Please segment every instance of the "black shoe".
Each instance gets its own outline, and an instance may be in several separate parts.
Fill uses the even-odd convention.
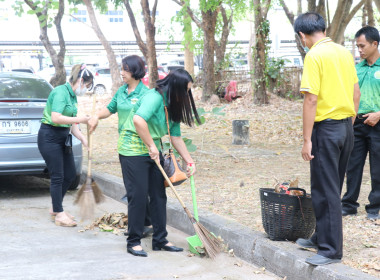
[[[162,249],[166,251],[175,252],[179,252],[183,251],[183,248],[181,248],[174,246],[160,245],[156,245],[154,246],[153,247],[153,251],[160,251]]]
[[[142,233],[142,238],[146,238],[147,237],[153,233],[153,228],[148,226],[144,226],[143,235]],[[127,232],[126,230],[124,233],[125,236],[128,236],[129,234],[128,230]]]
[[[341,261],[341,259],[333,259],[316,254],[316,255],[313,256],[306,259],[305,262],[312,265],[317,266],[321,265],[325,265],[333,263],[340,263]]]
[[[311,239],[306,239],[300,238],[296,240],[296,244],[300,246],[300,247],[307,248],[311,248],[318,249],[317,243],[316,245]]]
[[[379,219],[379,214],[373,213],[367,213],[367,219],[371,220],[375,220]]]
[[[135,250],[131,247],[127,247],[127,252],[135,256],[143,257],[147,257],[148,256],[146,252],[143,250]]]
[[[357,209],[352,209],[352,208],[350,209],[342,209],[342,216],[355,215],[357,214]]]

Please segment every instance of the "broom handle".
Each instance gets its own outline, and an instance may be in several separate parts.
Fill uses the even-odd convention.
[[[198,221],[199,221],[198,216],[197,202],[196,199],[195,184],[193,175],[191,176],[190,177],[191,188],[193,204],[194,218]]]
[[[187,209],[184,203],[177,192],[167,175],[163,169],[159,161],[157,160],[155,160],[155,162],[160,170],[162,174],[172,190],[182,206],[185,210],[187,214],[188,213]]]
[[[93,138],[93,134],[91,133],[90,135],[89,131],[89,127],[87,124],[88,145],[89,149],[88,150],[88,163],[87,178],[91,178],[91,174],[92,156]],[[95,114],[96,104],[96,97],[94,93],[93,92],[93,97],[92,112],[91,116],[93,116]]]

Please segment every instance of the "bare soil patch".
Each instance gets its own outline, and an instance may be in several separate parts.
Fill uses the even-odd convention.
[[[271,95],[270,104],[265,106],[257,106],[253,104],[252,97],[248,94],[230,104],[222,104],[217,106],[227,105],[224,110],[225,116],[206,115],[206,124],[193,128],[182,126],[182,135],[191,139],[198,148],[192,155],[196,163],[197,171],[195,177],[198,204],[200,209],[211,211],[227,218],[235,220],[254,230],[264,231],[262,227],[259,188],[266,187],[272,187],[277,180],[282,181],[299,178],[300,186],[310,192],[309,164],[301,159],[302,135],[302,101],[290,101]],[[344,217],[344,254],[343,263],[380,278],[380,221],[375,222],[367,220],[364,208],[370,188],[370,176],[367,162],[364,172],[361,194],[359,200],[361,205],[357,217]],[[94,155],[93,166],[94,170],[108,173],[121,177],[121,173],[117,150],[117,114],[105,120],[101,120],[94,136]],[[245,146],[232,145],[232,123],[234,119],[250,120],[250,144]],[[177,187],[178,192],[191,210],[191,194],[189,182]],[[92,103],[88,97],[82,97],[80,101],[80,112],[89,114]],[[98,108],[107,105],[111,96],[104,96],[98,100]],[[197,101],[197,107],[203,107],[207,111],[211,111],[213,105]],[[172,193],[168,191],[168,196],[175,197]]]

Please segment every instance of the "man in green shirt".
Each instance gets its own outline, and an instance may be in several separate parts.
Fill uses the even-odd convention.
[[[342,214],[343,216],[356,214],[359,204],[357,201],[360,191],[364,165],[368,152],[370,156],[370,168],[372,189],[368,197],[370,203],[365,206],[368,219],[378,219],[380,207],[380,122],[380,54],[378,49],[380,38],[378,30],[373,27],[367,26],[360,29],[355,36],[357,45],[360,55],[364,60],[356,66],[361,95],[358,113],[354,125],[354,132],[355,138],[354,147],[349,160],[347,171],[347,191],[342,199]]]

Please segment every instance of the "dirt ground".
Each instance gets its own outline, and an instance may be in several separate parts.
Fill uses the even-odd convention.
[[[192,128],[181,125],[183,136],[192,139],[197,149],[192,155],[197,167],[195,178],[198,207],[237,221],[254,230],[264,231],[262,224],[260,203],[259,188],[266,187],[272,188],[277,180],[281,182],[299,178],[299,185],[310,192],[309,164],[301,159],[302,135],[302,101],[290,101],[270,95],[270,105],[262,106],[253,105],[252,96],[248,94],[228,104],[212,105],[196,100],[197,108],[203,107],[207,111],[211,111],[213,107],[226,106],[223,110],[225,116],[217,116],[210,113],[205,115],[206,124]],[[354,217],[344,217],[344,254],[343,263],[380,278],[380,221],[375,222],[367,220],[364,208],[370,188],[370,181],[369,170],[367,161],[363,177],[362,190],[359,200],[360,206],[358,215]],[[105,172],[121,177],[121,173],[117,150],[117,114],[101,121],[94,135],[94,153],[93,168],[98,171]],[[249,120],[250,126],[250,144],[242,146],[232,145],[232,123],[234,119],[241,120]],[[177,190],[188,206],[192,210],[190,184],[186,183],[179,186]],[[80,112],[89,114],[92,101],[87,97],[81,97],[80,102]],[[97,107],[100,108],[108,103],[110,96],[98,98]],[[168,189],[168,195],[174,197],[173,193]]]

